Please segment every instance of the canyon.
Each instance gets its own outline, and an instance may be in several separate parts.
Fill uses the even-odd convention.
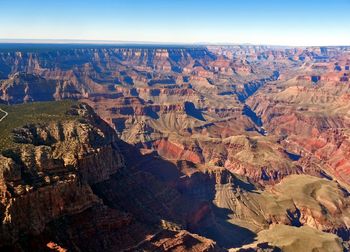
[[[10,47],[3,43],[0,47],[0,109],[5,112],[0,122],[0,168],[1,212],[0,248],[5,250],[30,251],[238,251],[348,251],[350,246],[350,131],[350,80],[350,47],[320,47],[298,48],[248,45],[215,46],[127,45],[35,45]]]

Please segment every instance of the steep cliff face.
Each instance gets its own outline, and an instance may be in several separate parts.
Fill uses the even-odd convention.
[[[69,47],[26,50],[11,51],[2,52],[0,58],[2,76],[8,76],[17,72],[25,72],[29,74],[36,74],[48,79],[56,79],[69,80],[75,83],[85,81],[89,82],[91,91],[95,84],[101,84],[105,83],[116,84],[120,82],[124,84],[131,84],[143,80],[147,82],[151,78],[146,73],[154,70],[160,72],[168,73],[181,72],[183,68],[188,66],[191,68],[195,61],[203,63],[215,60],[216,56],[210,52],[204,47],[170,47],[158,48],[150,46],[136,48],[120,47],[92,47],[71,49]]]
[[[55,99],[96,97],[109,99],[113,99],[121,96],[138,96],[146,101],[151,100],[156,103],[160,103],[176,101],[187,101],[188,99],[196,105],[201,104],[206,92],[213,94],[232,94],[236,99],[246,97],[258,87],[270,79],[274,72],[274,67],[263,69],[257,64],[252,65],[248,62],[224,57],[219,58],[205,47],[167,47],[163,48],[149,47],[130,48],[116,47],[95,47],[90,48],[47,48],[28,50],[19,50],[0,52],[0,70],[3,80],[1,84],[0,92],[2,101],[12,103]],[[242,75],[240,70],[235,70],[236,65],[246,65],[249,70]],[[229,73],[223,75],[223,71]]]
[[[10,244],[18,241],[20,234],[33,235],[38,235],[42,233],[48,223],[66,215],[73,215],[84,211],[89,208],[102,204],[101,200],[92,192],[90,185],[106,180],[119,169],[124,167],[123,157],[119,154],[115,135],[109,130],[107,125],[100,119],[86,105],[78,105],[67,112],[74,115],[77,119],[64,122],[55,122],[37,125],[33,124],[14,129],[14,142],[18,144],[18,148],[3,151],[1,158],[1,174],[2,214],[3,224],[1,228],[1,245]]]
[[[59,80],[46,79],[38,75],[25,73],[16,73],[8,78],[8,79],[0,81],[0,98],[2,102],[13,104],[26,102],[41,101],[48,101],[66,99],[68,98],[75,99],[83,98],[86,91],[83,87],[75,85],[71,81]]]

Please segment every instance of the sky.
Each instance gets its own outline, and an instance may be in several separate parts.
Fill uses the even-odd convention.
[[[11,41],[15,39],[70,40],[89,40],[137,42],[180,43],[261,44],[299,46],[324,45],[350,45],[350,0],[245,0],[241,1],[231,0],[55,0],[0,0],[0,40],[8,39]]]

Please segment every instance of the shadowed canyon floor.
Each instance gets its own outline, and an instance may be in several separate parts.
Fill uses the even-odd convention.
[[[140,251],[348,251],[350,236],[350,184],[349,83],[350,47],[336,47],[288,48],[261,46],[161,46],[66,46],[57,47],[35,46],[14,49],[3,45],[0,50],[0,118],[0,168],[1,212],[0,247],[5,250]]]

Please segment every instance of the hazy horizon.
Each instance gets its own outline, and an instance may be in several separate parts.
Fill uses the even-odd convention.
[[[345,0],[333,1],[280,1],[274,0],[260,1],[256,0],[244,1],[237,1],[219,0],[214,2],[209,0],[147,1],[138,0],[128,1],[124,0],[84,1],[80,0],[74,1],[62,0],[58,2],[35,0],[28,1],[20,0],[16,1],[7,1],[2,4],[0,39],[17,41],[26,40],[36,41],[40,40],[79,41],[99,41],[145,43],[187,44],[243,44],[287,46],[329,46],[350,45],[350,16],[347,12],[350,8],[350,1]]]
[[[298,45],[276,44],[242,43],[208,42],[171,42],[149,41],[130,41],[96,40],[83,40],[75,39],[77,40],[65,39],[23,39],[0,39],[0,44],[29,44],[38,45],[45,44],[60,45],[58,44],[67,45],[71,44],[80,45],[117,45],[115,46],[122,45],[164,45],[187,46],[248,46],[260,46],[283,47],[303,48],[310,47],[340,47],[338,46],[350,47],[350,43],[348,44],[326,45],[328,44],[320,45]]]

